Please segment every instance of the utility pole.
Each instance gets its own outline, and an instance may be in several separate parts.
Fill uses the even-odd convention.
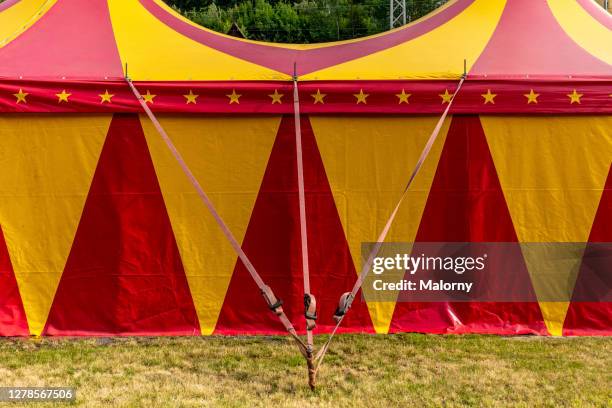
[[[390,0],[390,29],[406,24],[406,5],[405,0]]]

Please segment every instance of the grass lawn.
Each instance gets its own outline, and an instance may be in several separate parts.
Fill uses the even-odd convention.
[[[612,407],[612,338],[565,338],[465,336],[404,335],[341,335],[336,338],[319,375],[319,388],[313,393],[307,386],[304,362],[291,341],[286,338],[225,338],[221,337],[177,338],[51,339],[36,340],[16,339],[0,339],[0,386],[76,386],[78,406],[208,406],[329,407],[458,406],[591,406]],[[42,403],[30,403],[36,407],[47,406]]]

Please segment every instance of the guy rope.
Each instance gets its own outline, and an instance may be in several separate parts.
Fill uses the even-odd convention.
[[[294,63],[293,88],[294,114],[295,130],[296,152],[296,160],[298,184],[299,217],[300,223],[301,252],[303,277],[304,299],[304,314],[306,321],[306,333],[307,337],[306,348],[306,356],[308,371],[309,385],[313,390],[315,386],[316,376],[316,369],[313,363],[313,331],[316,326],[316,300],[310,289],[309,259],[308,248],[305,193],[304,168],[303,165],[301,122],[297,70],[297,65]]]
[[[127,63],[125,80],[157,131],[206,206],[258,287],[268,307],[278,318],[293,339],[307,363],[309,385],[314,391],[316,382],[316,376],[332,340],[369,272],[374,258],[381,248],[412,183],[422,166],[437,138],[447,117],[455,99],[466,78],[466,74],[463,75],[454,94],[436,125],[421,154],[402,194],[379,236],[363,267],[351,291],[345,293],[341,296],[333,317],[336,323],[328,339],[315,355],[314,348],[313,331],[316,326],[316,299],[311,292],[309,271],[305,189],[300,107],[297,70],[294,64],[293,91],[296,152],[301,249],[304,295],[304,315],[306,322],[306,343],[301,339],[282,308],[282,301],[263,280],[227,225],[218,212],[176,147],[127,74]]]

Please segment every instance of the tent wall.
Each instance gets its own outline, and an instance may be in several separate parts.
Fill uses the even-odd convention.
[[[1,114],[0,123],[0,335],[133,335],[282,334],[282,328],[266,308],[255,286],[147,118],[133,113],[107,114]],[[576,242],[587,250],[590,242],[612,242],[612,116],[496,116],[456,115],[447,122],[390,233],[389,241],[458,242]],[[375,240],[398,197],[438,116],[396,116],[306,115],[302,118],[312,283],[320,308],[319,333],[330,331],[337,298],[352,286],[361,265],[360,243]],[[160,115],[160,120],[263,277],[284,300],[288,316],[303,330],[297,187],[292,116]],[[376,303],[357,300],[342,329],[349,332],[514,333],[594,335],[612,333],[612,302],[586,303],[570,296],[565,301],[509,303]],[[574,268],[554,276],[572,289],[591,290],[580,269],[581,257],[569,256]],[[552,281],[527,254],[524,260],[536,294]],[[609,267],[601,282],[610,289]]]

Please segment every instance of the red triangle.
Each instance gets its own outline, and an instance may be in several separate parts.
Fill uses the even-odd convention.
[[[578,276],[571,303],[565,320],[563,334],[568,335],[612,335],[612,272],[610,249],[612,244],[612,167],[611,165],[598,209],[595,217],[587,246],[585,250],[585,259]],[[598,302],[590,301],[597,298]]]
[[[299,226],[294,121],[292,116],[286,116],[282,119],[243,243],[243,248],[264,280],[284,302],[285,311],[298,330],[304,331],[303,304],[303,285]],[[303,141],[307,219],[312,293],[317,297],[319,319],[316,333],[329,332],[334,324],[332,317],[341,294],[351,289],[357,276],[312,129],[308,117],[303,117],[301,122]],[[267,308],[255,284],[241,262],[237,262],[216,327],[216,333],[229,334],[275,334],[285,332],[278,320]],[[373,331],[366,305],[359,300],[355,302],[342,327],[343,331]]]
[[[518,241],[479,117],[475,116],[454,116],[445,143],[416,238],[416,242],[517,242],[519,252]],[[451,332],[456,333],[471,332],[500,334],[547,333],[537,302],[518,302],[506,303],[484,302],[418,303],[398,302],[391,325],[391,332],[412,331],[442,333]],[[529,276],[525,265],[522,272],[529,281]]]
[[[150,335],[200,335],[200,328],[179,253],[141,125],[136,114],[116,114],[113,118],[97,167],[67,263],[56,293],[44,333],[52,335],[107,335],[111,334]]]
[[[0,227],[0,336],[29,336],[29,330],[27,320],[9,255],[2,230]]]

